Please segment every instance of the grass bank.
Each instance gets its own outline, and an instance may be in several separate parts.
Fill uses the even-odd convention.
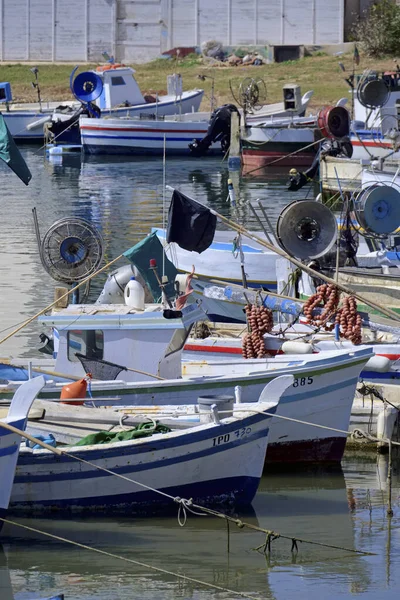
[[[143,65],[132,65],[136,70],[137,80],[143,93],[166,93],[166,76],[176,71],[182,74],[185,89],[204,88],[206,96],[203,101],[202,110],[208,110],[210,105],[209,97],[211,89],[212,79],[201,81],[198,76],[203,75],[214,78],[215,94],[217,105],[233,101],[229,85],[230,80],[234,88],[245,76],[264,80],[267,88],[267,103],[276,102],[282,100],[282,86],[287,82],[300,84],[303,93],[311,89],[315,92],[310,106],[316,108],[336,102],[339,98],[348,95],[348,86],[344,80],[344,75],[338,67],[339,60],[345,64],[348,69],[352,68],[352,55],[330,56],[312,56],[296,61],[258,66],[239,67],[211,66],[203,63],[201,58],[193,55],[181,60],[157,60]],[[39,64],[39,79],[43,100],[70,100],[69,77],[73,66],[69,64]],[[8,64],[0,64],[0,81],[7,81],[11,83],[14,98],[16,102],[36,101],[37,97],[31,85],[33,77],[30,71],[31,64]],[[379,70],[392,70],[396,67],[392,59],[375,60],[362,56],[359,71],[368,68]],[[95,65],[82,65],[81,70],[95,67]]]

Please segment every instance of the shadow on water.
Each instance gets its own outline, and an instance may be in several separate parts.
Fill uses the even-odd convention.
[[[363,491],[361,487],[356,490],[357,501],[354,505],[353,473],[358,463],[348,459],[344,471],[269,474],[263,477],[251,512],[238,516],[249,522],[286,535],[339,546],[335,549],[298,542],[298,552],[291,552],[291,540],[279,539],[272,542],[271,554],[267,556],[254,550],[265,542],[265,534],[230,526],[230,552],[227,551],[227,530],[225,522],[216,518],[189,516],[185,527],[179,527],[176,517],[127,518],[103,519],[97,517],[81,519],[14,519],[29,526],[116,554],[261,598],[281,600],[294,597],[326,598],[343,597],[398,584],[399,551],[393,541],[387,549],[388,521],[381,513],[385,503],[381,495],[378,503],[380,485],[375,463],[363,463],[364,477],[359,477],[359,484],[365,483],[372,494],[377,494],[371,517],[369,508],[362,503]],[[221,594],[192,582],[179,582],[173,577],[57,541],[46,539],[42,535],[6,525],[3,531],[3,545],[16,600],[27,600],[26,590],[43,595],[63,590],[68,600],[148,598],[219,598]],[[346,549],[358,548],[378,552],[377,558],[349,553]],[[392,539],[399,535],[397,508],[391,523]],[[387,563],[392,571],[387,585],[381,577],[387,580]],[[367,529],[364,520],[367,516],[371,522]],[[399,481],[395,480],[396,492],[398,497]],[[237,598],[228,593],[221,597]]]

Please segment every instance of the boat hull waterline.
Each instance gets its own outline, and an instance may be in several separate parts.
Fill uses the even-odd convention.
[[[68,447],[69,453],[165,493],[173,497],[185,497],[202,504],[217,504],[246,505],[250,504],[256,492],[262,472],[267,447],[269,426],[272,417],[268,414],[255,414],[251,411],[238,418],[225,419],[218,425],[212,423],[195,427],[188,432],[182,431],[156,435],[146,439],[95,446]],[[59,457],[47,450],[23,449],[20,455],[10,503],[10,510],[26,512],[105,510],[110,511],[123,511],[129,506],[131,510],[148,513],[167,507],[176,508],[176,504],[169,498],[132,482],[118,478],[66,456]],[[275,413],[277,402],[257,404],[258,409]]]

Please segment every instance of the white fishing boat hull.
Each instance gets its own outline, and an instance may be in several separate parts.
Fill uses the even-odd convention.
[[[400,152],[398,149],[398,137],[392,139],[377,132],[373,132],[369,130],[357,131],[357,135],[351,135],[351,141],[353,148],[353,152],[352,159],[358,159],[370,160],[372,156],[374,159],[379,158],[388,158],[391,162],[400,160]]]
[[[148,411],[157,410],[163,406],[195,405],[200,396],[220,394],[234,396],[236,387],[240,386],[242,402],[257,402],[264,387],[278,376],[290,374],[295,377],[294,383],[282,396],[279,411],[284,416],[346,431],[349,424],[352,403],[360,373],[373,353],[370,348],[349,350],[343,350],[310,355],[283,355],[270,359],[260,359],[246,360],[239,358],[229,361],[184,361],[183,366],[184,379],[159,381],[125,382],[120,380],[110,381],[92,381],[89,401],[96,406],[129,407],[148,407]],[[346,441],[346,435],[312,427],[298,423],[280,420],[275,423],[271,434],[267,462],[337,462],[341,459]],[[62,385],[48,383],[39,397],[46,399],[53,399],[60,396]]]
[[[158,237],[164,246],[169,259],[181,273],[190,273],[194,264],[196,276],[205,282],[211,279],[242,285],[240,258],[239,254],[234,252],[233,242],[236,234],[230,231],[217,231],[213,241],[209,248],[200,254],[184,250],[175,243],[166,245],[166,230],[155,228],[151,231],[156,231]],[[244,257],[246,277],[249,287],[263,287],[275,292],[277,288],[276,273],[276,254],[270,251],[251,240],[244,239],[241,244]],[[265,238],[265,234],[256,232],[261,238]]]
[[[309,126],[295,127],[285,126],[279,127],[271,125],[262,126],[258,125],[242,128],[241,132],[242,162],[245,176],[253,168],[259,168],[267,166],[276,161],[278,166],[310,166],[315,156],[317,145],[310,146],[316,141],[314,122]]]
[[[22,449],[12,492],[10,507],[13,511],[91,511],[95,510],[124,511],[127,507],[150,513],[161,507],[173,509],[177,506],[172,499],[139,485],[135,481],[173,497],[193,498],[195,502],[205,504],[226,503],[236,505],[250,504],[256,492],[263,469],[271,415],[255,413],[243,404],[241,412],[216,424],[212,423],[195,426],[188,431],[179,431],[155,435],[150,438],[95,446],[68,447],[68,453],[136,481],[124,480],[97,470],[95,466],[84,464],[66,456],[59,457],[47,450]],[[269,403],[258,403],[254,406],[261,411],[266,410],[273,414],[278,406],[276,401]]]
[[[69,102],[62,101],[58,102],[43,103],[41,111],[38,102],[16,108],[11,107],[9,111],[2,110],[2,114],[10,132],[16,141],[37,142],[43,142],[44,132],[44,124],[54,118],[62,121],[70,119],[73,114],[73,109],[78,110],[81,105],[77,102]],[[122,107],[111,109],[102,109],[102,116],[113,118],[138,116],[142,114],[173,115],[181,112],[186,113],[197,112],[200,106],[203,95],[203,90],[192,90],[194,91],[183,92],[181,100],[177,100],[174,96],[162,96],[157,103],[148,103],[127,107]],[[61,106],[71,106],[72,112],[68,113],[57,112],[57,108]]]
[[[8,510],[16,468],[18,455],[22,436],[5,428],[0,425],[0,518],[4,519]],[[26,383],[17,390],[12,401],[8,414],[5,418],[0,419],[0,422],[3,422],[20,430],[24,430],[26,425],[29,410],[37,394],[44,385],[44,380],[41,376]],[[0,531],[4,523],[0,520]]]
[[[201,120],[194,114],[189,114],[190,119],[180,119],[179,115],[173,120],[136,119],[124,118],[120,119],[110,118],[90,119],[86,117],[80,117],[80,122],[81,141],[84,152],[92,154],[163,154],[164,148],[168,154],[186,155],[190,154],[189,144],[196,138],[202,138],[206,135],[208,128],[208,119]],[[221,151],[221,144],[217,143],[212,145],[208,152]]]

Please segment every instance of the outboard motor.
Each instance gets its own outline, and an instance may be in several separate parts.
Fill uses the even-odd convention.
[[[58,143],[69,144],[81,144],[80,136],[79,117],[84,116],[93,117],[93,113],[97,114],[99,118],[101,114],[100,110],[95,104],[91,103],[90,111],[86,105],[82,105],[77,109],[73,109],[69,106],[61,106],[57,107],[51,121],[45,124],[46,131],[50,142],[54,141]],[[60,118],[61,115],[68,115],[68,114],[72,115],[69,118],[65,119]]]
[[[213,143],[220,141],[221,145],[221,149],[223,153],[228,151],[230,144],[231,122],[231,116],[232,112],[239,112],[234,104],[225,104],[214,111],[211,116],[207,133],[203,139],[195,139],[189,146],[191,153],[196,156],[200,156],[204,155]]]
[[[341,139],[327,139],[321,142],[320,150],[316,155],[311,166],[304,172],[297,171],[297,169],[291,169],[289,173],[288,190],[291,191],[297,191],[312,181],[319,172],[319,168],[320,160],[325,156],[351,158],[353,153],[353,148],[349,138],[345,137]]]

